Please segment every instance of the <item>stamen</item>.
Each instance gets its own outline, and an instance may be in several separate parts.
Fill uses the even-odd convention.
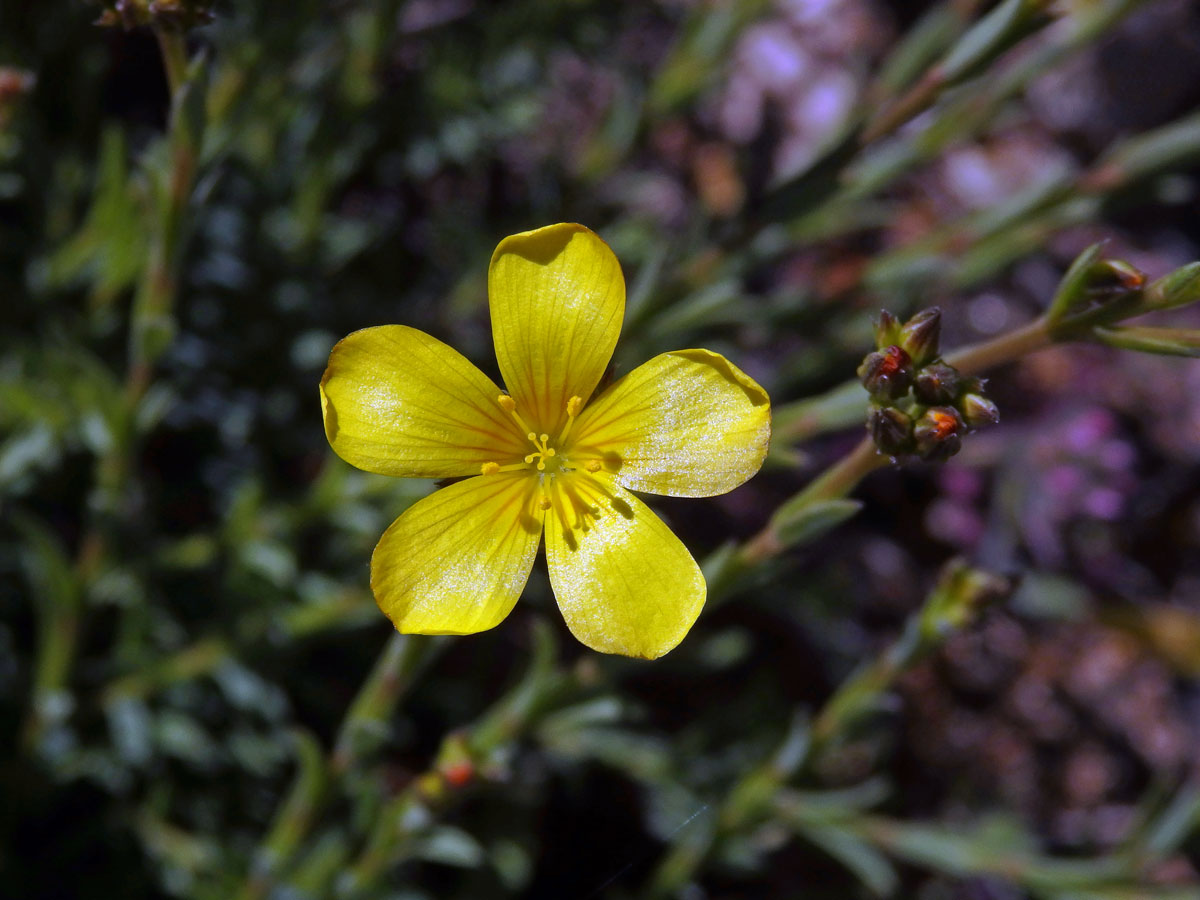
[[[494,462],[489,462],[482,463],[481,468],[482,475],[490,475],[505,472],[520,471],[526,468],[519,463],[500,465]]]
[[[600,460],[596,459],[588,459],[584,466],[587,471],[591,473],[598,473],[602,468],[602,464]]]
[[[523,431],[530,432],[531,430],[524,420],[516,411],[516,402],[510,395],[504,394],[500,394],[497,399],[498,404],[507,412],[511,415]]]
[[[560,491],[552,487],[549,492],[551,496],[551,505],[553,506],[556,517],[568,533],[572,528],[567,521],[563,508],[562,499],[562,495]],[[566,538],[570,543],[570,536]]]
[[[572,529],[590,530],[586,517],[590,516],[594,521],[599,519],[600,508],[589,505],[584,496],[582,490],[577,490],[575,485],[568,481],[564,480],[563,487],[564,492],[570,502],[574,519],[571,525]]]
[[[572,429],[576,418],[579,414],[583,405],[582,397],[574,395],[568,400],[566,408],[568,419],[556,442],[558,445],[563,445]]]
[[[576,539],[571,536],[576,532],[589,533],[606,513],[598,502],[603,492],[589,477],[563,477],[556,480],[553,476],[542,485],[542,500],[538,503],[544,511],[552,509],[555,519],[561,524],[569,544]]]

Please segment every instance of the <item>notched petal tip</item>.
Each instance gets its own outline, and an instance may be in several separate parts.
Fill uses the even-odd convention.
[[[495,266],[497,259],[506,254],[513,254],[540,265],[548,265],[566,249],[573,236],[580,233],[588,235],[607,247],[606,243],[587,227],[577,223],[559,223],[507,236],[498,244],[492,256],[490,268]]]
[[[673,351],[667,355],[681,357],[711,366],[742,389],[753,407],[770,406],[770,399],[767,393],[757,382],[719,353],[698,348]]]
[[[747,473],[741,483],[745,483],[758,472],[769,453],[772,431],[771,402],[768,394],[757,382],[721,354],[704,349],[691,349],[677,352],[678,354],[698,362],[706,362],[720,373],[730,382],[740,387],[759,416],[757,455],[757,465]]]
[[[594,391],[614,351],[624,316],[625,286],[620,264],[610,247],[591,230],[575,223],[562,223],[507,237],[495,248],[488,274],[489,309],[498,364],[506,386],[522,417],[538,432],[559,433],[568,416],[568,402],[577,395],[584,404]]]

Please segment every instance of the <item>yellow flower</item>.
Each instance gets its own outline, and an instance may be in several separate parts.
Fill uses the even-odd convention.
[[[735,488],[759,471],[771,432],[769,398],[759,385],[717,353],[697,349],[661,354],[591,398],[612,355],[624,316],[625,286],[618,261],[608,246],[583,225],[559,224],[507,237],[496,249],[489,268],[488,286],[494,345],[508,394],[456,351],[423,332],[395,324],[353,332],[334,347],[320,387],[326,433],[333,450],[349,463],[371,472],[404,477],[464,478],[415,503],[385,531],[371,558],[371,586],[379,606],[402,633],[467,634],[493,628],[512,610],[528,579],[543,533],[551,586],[569,628],[582,643],[600,651],[655,659],[676,646],[697,618],[707,593],[702,573],[685,547],[656,515],[627,489],[681,497],[713,496]]]

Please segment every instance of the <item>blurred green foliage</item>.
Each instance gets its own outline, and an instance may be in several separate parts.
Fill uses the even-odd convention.
[[[963,455],[957,486],[929,467],[879,475],[852,501],[854,478],[815,474],[851,447],[838,433],[861,427],[867,396],[851,379],[881,303],[900,313],[941,302],[959,344],[1048,311],[1061,336],[1140,351],[1196,355],[1189,325],[1098,327],[1097,249],[1067,263],[1100,237],[1159,277],[1135,301],[1167,309],[1195,299],[1199,74],[1167,53],[1169,39],[1200,40],[1196,10],[1174,1],[834,3],[417,0],[277,3],[217,4],[212,22],[187,32],[177,4],[4,4],[0,13],[0,863],[0,897],[870,897],[1172,900],[1197,894],[1200,767],[1169,741],[1196,740],[1197,520],[1196,372],[1073,347],[995,384],[1006,423]],[[675,346],[710,346],[743,364],[776,398],[776,438],[767,472],[699,517],[659,506],[695,554],[707,555],[710,607],[683,646],[655,665],[595,656],[565,639],[545,578],[536,574],[516,615],[494,632],[458,640],[395,636],[369,596],[366,561],[382,529],[430,485],[352,471],[327,450],[315,390],[332,342],[353,329],[395,321],[424,328],[491,366],[484,272],[502,235],[564,219],[586,222],[614,246],[630,282],[628,317],[615,369]],[[1106,107],[1104,78],[1090,83],[1096,120],[1057,126],[1035,112],[1037,92],[1086,58],[1144,93]],[[730,91],[802,58],[854,83],[850,94],[814,94],[811,122],[769,89],[748,99]],[[1001,190],[972,205],[945,185],[987,153]],[[734,135],[725,108],[763,103],[753,134]],[[1045,486],[1093,478],[1080,510]],[[1121,425],[1077,410],[1084,384]],[[1032,163],[1010,186],[1004,170],[1033,144]],[[1115,672],[1089,695],[1071,673]],[[811,127],[802,154],[779,149]]]

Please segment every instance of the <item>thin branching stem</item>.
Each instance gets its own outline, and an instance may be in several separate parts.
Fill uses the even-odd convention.
[[[1051,345],[1055,341],[1044,316],[1030,323],[1000,336],[947,355],[946,361],[963,373],[974,374],[1015,360]],[[879,453],[870,437],[866,437],[849,452],[812,481],[790,504],[793,510],[800,506],[819,503],[846,497],[871,472],[888,464],[890,458]],[[778,533],[776,523],[772,521],[743,545],[740,552],[741,563],[752,566],[777,555],[787,546]]]

